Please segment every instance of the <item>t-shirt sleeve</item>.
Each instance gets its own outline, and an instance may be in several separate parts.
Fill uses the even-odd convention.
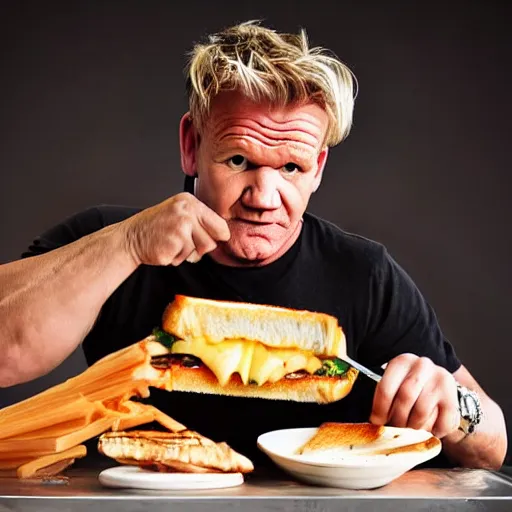
[[[358,347],[358,357],[371,367],[379,367],[401,353],[413,353],[419,356],[430,358],[434,363],[445,368],[453,374],[461,365],[453,347],[443,334],[435,313],[404,269],[382,247],[382,252],[373,267],[370,279],[368,293],[368,310],[366,334]]]
[[[138,212],[140,209],[109,205],[99,205],[87,209],[77,213],[69,217],[62,222],[52,227],[34,239],[27,249],[21,256],[23,258],[40,255],[71,243],[78,240],[83,237],[93,233],[107,226],[121,221]]]
[[[39,255],[69,244],[104,227],[103,219],[100,211],[97,207],[92,207],[67,218],[62,222],[50,228],[34,239],[27,249],[21,256],[23,258]]]

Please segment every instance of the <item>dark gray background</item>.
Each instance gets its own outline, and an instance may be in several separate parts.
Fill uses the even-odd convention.
[[[323,185],[313,198],[309,209],[347,229],[383,242],[412,276],[436,310],[445,331],[465,364],[511,419],[510,376],[510,302],[512,250],[510,184],[510,70],[511,62],[510,9],[498,1],[393,2],[335,1],[265,1],[241,2],[188,0],[179,4],[170,1],[2,2],[0,8],[1,29],[0,204],[0,263],[16,259],[34,236],[73,212],[94,204],[109,203],[149,206],[182,189],[177,134],[178,120],[187,107],[183,84],[185,54],[202,35],[246,19],[264,18],[269,25],[282,31],[307,27],[312,43],[329,47],[353,69],[360,83],[353,131],[348,140],[331,152]],[[67,362],[46,377],[29,384],[0,390],[0,407],[18,400],[79,371],[84,362],[79,350]]]

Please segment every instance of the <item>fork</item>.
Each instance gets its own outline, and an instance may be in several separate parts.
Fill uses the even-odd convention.
[[[356,369],[368,377],[376,382],[379,382],[382,378],[383,377],[379,375],[359,363],[355,361],[347,355],[344,355],[342,359]]]

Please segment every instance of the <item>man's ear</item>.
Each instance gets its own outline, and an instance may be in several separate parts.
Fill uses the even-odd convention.
[[[313,185],[313,192],[316,192],[320,185],[322,179],[323,173],[327,160],[329,149],[328,147],[325,147],[320,153],[317,159],[317,169],[314,180]]]
[[[179,133],[180,144],[181,162],[182,169],[185,174],[189,176],[197,176],[197,155],[196,157],[199,141],[199,136],[194,126],[189,111],[182,118],[180,122]]]

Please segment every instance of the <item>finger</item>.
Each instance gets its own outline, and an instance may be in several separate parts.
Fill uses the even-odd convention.
[[[228,241],[230,237],[230,233],[228,225],[226,221],[216,213],[205,205],[198,216],[198,220],[201,225],[215,241]]]
[[[156,243],[160,253],[164,255],[169,265],[178,266],[194,249],[191,238],[191,225],[187,222],[178,222],[167,231],[167,235],[163,232],[159,233]]]
[[[440,395],[439,406],[439,415],[433,428],[433,432],[437,437],[441,438],[458,429],[460,425],[461,418],[458,403],[456,382],[452,374],[443,369],[440,375],[437,387]]]
[[[449,404],[439,406],[439,413],[431,430],[433,434],[440,439],[458,429],[460,425],[460,414],[457,407]]]
[[[162,247],[154,248],[154,256],[151,260],[157,263],[155,264],[162,265],[172,265],[175,258],[180,253],[182,249],[182,245],[180,241],[174,237],[170,237],[162,243]],[[149,249],[147,250],[148,254],[150,254]]]
[[[201,260],[201,256],[202,255],[198,254],[197,250],[193,250],[191,254],[186,258],[186,261],[193,264],[198,262]]]
[[[389,416],[388,424],[398,427],[406,427],[409,422],[409,418],[414,408],[416,403],[422,395],[422,393],[434,374],[435,366],[430,359],[422,357],[416,360],[412,366],[408,374],[402,382],[393,402]]]
[[[210,252],[214,250],[217,246],[216,242],[200,224],[198,223],[194,228],[192,232],[192,238],[197,254],[201,257],[205,254]]]
[[[390,411],[395,397],[400,387],[402,382],[408,374],[413,363],[418,357],[410,355],[402,355],[392,360],[388,365],[382,379],[377,385],[374,396],[372,411],[370,418],[371,422],[376,424],[383,425],[388,421]]]
[[[184,261],[192,254],[195,249],[194,245],[191,238],[183,240],[182,250],[172,259],[171,264],[173,266],[179,266]]]
[[[437,420],[439,398],[438,394],[429,387],[423,389],[414,406],[411,412],[406,425],[408,427],[416,429],[422,429],[430,431]]]
[[[436,405],[430,414],[426,422],[418,427],[416,428],[419,429],[424,430],[428,432],[432,432],[433,428],[438,416],[439,412],[439,407],[440,406]]]

